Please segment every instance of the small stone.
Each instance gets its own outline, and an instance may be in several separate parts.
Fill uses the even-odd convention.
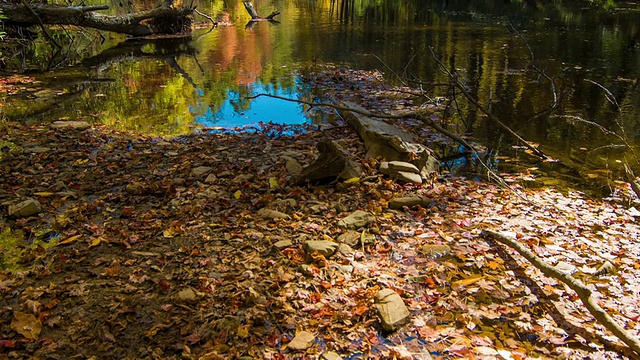
[[[9,216],[21,218],[19,217],[26,217],[40,213],[42,210],[42,206],[37,200],[33,199],[28,199],[16,204],[9,205],[8,212]]]
[[[285,167],[288,173],[293,174],[298,174],[302,172],[303,168],[296,160],[292,159],[288,159],[285,165]]]
[[[185,184],[185,179],[183,178],[177,177],[173,179],[174,184],[178,186],[181,186]]]
[[[329,257],[334,254],[338,250],[339,244],[332,241],[326,240],[310,240],[312,241],[307,241],[303,244],[303,248],[307,254],[311,254],[316,251],[325,257]]]
[[[261,208],[263,209],[258,210],[257,215],[262,218],[265,219],[289,219],[288,215],[284,213],[266,208]]]
[[[419,174],[420,170],[414,165],[410,163],[406,162],[398,161],[392,161],[388,163],[389,170],[392,172],[406,172],[410,173]]]
[[[90,127],[89,123],[85,121],[74,121],[68,120],[70,121],[57,121],[53,122],[50,126],[55,129],[68,128],[70,128],[78,130],[82,130],[86,129]]]
[[[51,149],[47,147],[38,146],[34,146],[34,147],[25,148],[24,151],[24,153],[35,153],[33,154],[41,153],[45,153],[50,151]]]
[[[422,184],[422,179],[420,175],[416,173],[403,172],[401,171],[395,174],[397,179],[407,183],[420,184]]]
[[[214,183],[217,179],[217,177],[213,174],[209,174],[205,180],[203,181],[207,184],[211,184]]]
[[[338,252],[342,255],[347,256],[353,255],[355,252],[355,250],[353,248],[346,244],[340,244],[338,248]]]
[[[338,268],[339,271],[346,274],[350,274],[353,273],[354,269],[355,268],[351,265],[339,265]]]
[[[279,250],[283,250],[287,248],[291,247],[294,245],[292,241],[290,240],[281,240],[273,244],[274,247]]]
[[[182,290],[178,293],[178,299],[182,301],[187,302],[195,301],[196,299],[196,294],[191,288],[187,288]]]
[[[293,351],[301,351],[305,350],[309,348],[314,344],[315,340],[315,335],[309,332],[305,331],[299,331],[296,335],[292,340],[287,346],[287,348]]]
[[[230,171],[228,169],[217,174],[217,177],[221,178],[230,177],[234,174]]]
[[[569,263],[561,261],[554,266],[554,268],[562,273],[569,275],[574,274],[577,270],[577,268],[573,265]]]
[[[353,247],[359,244],[360,240],[361,233],[353,230],[349,230],[337,237],[337,242],[346,244]]]
[[[387,288],[379,291],[376,295],[374,301],[374,306],[376,309],[382,325],[383,329],[389,331],[393,331],[409,320],[410,313],[400,296],[394,291]]]
[[[255,177],[253,174],[243,174],[239,175],[231,181],[235,184],[243,184],[243,183],[252,181]]]
[[[451,250],[450,246],[446,245],[432,244],[427,244],[420,248],[419,252],[428,257],[432,258],[436,258],[446,256],[450,254]]]
[[[201,177],[207,174],[213,170],[213,168],[212,167],[204,166],[200,166],[191,170],[191,176],[196,177]]]
[[[379,171],[383,174],[390,175],[389,162],[381,162],[380,164]]]
[[[331,351],[327,351],[329,352],[325,352],[320,356],[320,360],[342,360],[342,358],[338,353]]]
[[[389,201],[389,208],[394,209],[400,209],[406,206],[406,207],[411,208],[418,205],[424,206],[428,203],[428,199],[424,197],[420,196],[409,196],[407,197],[394,198]]]
[[[357,229],[368,225],[374,221],[375,217],[369,213],[361,210],[357,210],[338,222],[338,226],[349,229]]]

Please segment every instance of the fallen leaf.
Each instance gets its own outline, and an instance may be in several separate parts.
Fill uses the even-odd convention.
[[[33,340],[37,340],[41,331],[42,327],[41,323],[37,319],[34,315],[15,311],[14,314],[14,318],[11,323],[11,329],[12,329],[25,337],[25,338]]]

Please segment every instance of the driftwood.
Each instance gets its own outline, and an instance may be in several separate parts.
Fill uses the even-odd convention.
[[[274,17],[280,14],[280,12],[279,11],[275,11],[266,17],[263,17],[259,16],[257,12],[253,6],[251,2],[245,1],[243,3],[245,9],[249,14],[251,17],[251,21],[275,21]]]
[[[332,182],[338,180],[347,180],[360,177],[362,173],[361,165],[356,162],[351,158],[346,150],[336,141],[324,140],[318,143],[317,147],[320,153],[319,157],[311,164],[304,168],[298,177],[298,183],[304,183],[309,182],[313,184]]]
[[[636,356],[640,357],[640,340],[630,334],[625,330],[607,313],[599,306],[593,296],[593,292],[580,281],[569,274],[561,272],[555,268],[546,263],[531,251],[517,242],[515,239],[497,232],[489,230],[484,230],[481,235],[486,238],[490,238],[499,242],[515,250],[526,259],[539,269],[546,275],[562,282],[575,291],[587,309],[601,324],[615,335],[635,352]]]
[[[188,8],[173,8],[173,0],[166,0],[161,6],[150,10],[126,14],[121,16],[112,16],[93,13],[97,10],[105,10],[110,8],[106,5],[92,6],[61,6],[42,3],[33,4],[19,3],[8,3],[0,2],[0,10],[6,18],[4,23],[27,27],[37,25],[68,25],[91,28],[99,30],[122,33],[134,36],[146,36],[156,34],[175,34],[190,28],[191,21],[190,17],[194,9]]]
[[[369,116],[362,115],[366,110],[356,104],[348,102],[339,103],[341,108],[351,110],[339,110],[340,114],[347,122],[358,134],[363,141],[367,152],[366,157],[380,157],[390,161],[402,161],[412,163],[417,166],[424,181],[433,174],[438,172],[439,168],[439,163],[432,151],[425,146],[414,141],[417,136],[409,133],[398,127],[383,121],[375,119]]]

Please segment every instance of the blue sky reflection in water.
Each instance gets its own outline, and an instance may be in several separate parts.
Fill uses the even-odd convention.
[[[312,121],[305,113],[302,104],[266,96],[249,99],[234,90],[227,90],[227,97],[223,104],[218,109],[207,106],[205,114],[195,116],[196,123],[207,128],[215,127],[232,129],[237,128],[255,128],[261,123],[276,123],[286,125],[295,125],[311,123]],[[260,94],[269,94],[296,100],[302,99],[299,89],[303,87],[301,79],[296,79],[296,86],[292,89],[275,88],[269,84],[265,84],[259,81],[247,86],[247,96],[254,96]],[[202,95],[201,90],[197,91]]]

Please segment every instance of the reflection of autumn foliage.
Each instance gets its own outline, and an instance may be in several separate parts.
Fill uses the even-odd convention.
[[[264,26],[256,26],[252,31],[247,31],[230,26],[221,27],[216,31],[219,31],[219,39],[217,48],[212,50],[207,54],[207,58],[210,63],[216,65],[221,70],[233,70],[235,79],[232,81],[237,85],[244,85],[253,83],[262,71],[263,65],[270,57],[273,51],[269,34],[269,29],[265,22]]]

